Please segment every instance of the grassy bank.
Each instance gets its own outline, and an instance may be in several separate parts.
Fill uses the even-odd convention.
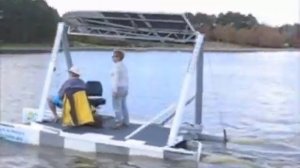
[[[97,50],[95,51],[102,50],[112,50],[118,48],[125,50],[134,51],[146,51],[150,50],[169,51],[192,51],[193,47],[192,45],[186,45],[174,44],[167,46],[163,45],[159,45],[143,47],[139,46],[140,47],[132,46],[120,46],[122,47],[115,46],[95,45],[91,44],[79,43],[75,42],[71,48],[72,51],[79,51],[86,50],[90,51]],[[243,46],[234,44],[217,42],[206,42],[204,46],[204,51],[209,52],[257,52],[280,51],[299,51],[299,49],[291,48],[260,48],[248,46]],[[42,53],[51,52],[52,44],[2,44],[0,47],[0,53],[20,53],[18,54],[27,53]]]

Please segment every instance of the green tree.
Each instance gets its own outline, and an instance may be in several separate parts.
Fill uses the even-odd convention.
[[[251,28],[257,25],[258,23],[255,17],[250,14],[248,15],[247,16],[239,13],[231,12],[229,12],[225,14],[221,13],[218,17],[217,16],[216,23],[224,26],[229,24],[230,25],[234,26],[236,29],[247,28]]]
[[[59,20],[59,16],[56,10],[48,6],[44,0],[0,0],[0,7],[3,12],[3,18],[0,25],[0,36],[4,42],[9,43],[26,43],[49,42],[53,39],[56,29],[56,25]]]

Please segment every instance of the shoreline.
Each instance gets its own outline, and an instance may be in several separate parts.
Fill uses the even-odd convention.
[[[188,52],[192,52],[193,48],[194,47],[177,47],[179,48],[173,47],[127,47],[105,46],[83,46],[79,47],[75,46],[77,47],[70,47],[71,52],[72,51],[111,51],[115,49],[116,48],[126,51],[144,52],[151,51],[171,51]],[[242,52],[240,53],[251,52],[295,52],[300,51],[300,49],[294,48],[264,48],[248,47],[232,46],[234,47],[228,46],[210,46],[210,44],[204,46],[204,52],[217,52],[215,53],[222,52],[235,53]],[[2,47],[0,47],[0,54],[25,54],[46,53],[51,53],[52,47],[42,47],[28,46],[28,48],[25,44],[24,46]]]

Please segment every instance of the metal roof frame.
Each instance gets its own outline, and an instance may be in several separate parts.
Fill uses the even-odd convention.
[[[79,11],[75,12],[70,12],[63,15],[63,21],[69,26],[68,33],[70,35],[74,35],[93,36],[109,38],[116,39],[124,39],[141,40],[157,42],[195,43],[196,34],[195,29],[184,14],[168,14],[146,13],[120,12]]]

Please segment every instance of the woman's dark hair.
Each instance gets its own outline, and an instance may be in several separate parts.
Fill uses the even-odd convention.
[[[119,60],[123,60],[125,56],[124,52],[120,50],[115,50],[114,52],[116,55],[117,56],[121,59]]]

